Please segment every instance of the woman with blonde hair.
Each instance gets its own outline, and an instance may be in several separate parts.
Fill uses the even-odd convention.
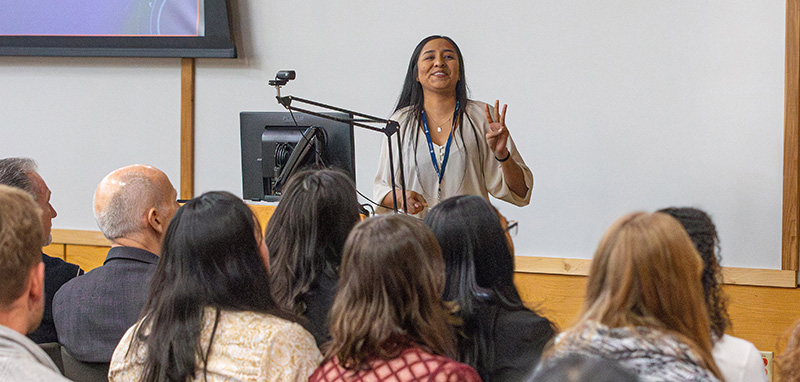
[[[602,238],[593,258],[582,315],[577,324],[558,337],[554,346],[546,357],[545,363],[574,353],[610,359],[633,371],[644,381],[682,382],[721,381],[723,377],[713,358],[709,320],[701,285],[702,262],[691,241],[679,222],[667,214],[636,212],[625,216],[615,221]]]
[[[440,298],[444,285],[444,262],[435,236],[420,220],[404,215],[389,215],[371,218],[360,223],[353,229],[345,244],[337,293],[331,310],[330,341],[327,348],[326,361],[309,377],[309,382],[382,381],[402,382],[417,381],[481,381],[475,370],[450,358],[455,353],[453,333],[449,325],[450,309]]]

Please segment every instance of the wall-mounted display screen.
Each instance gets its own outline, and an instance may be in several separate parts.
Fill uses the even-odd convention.
[[[78,0],[0,0],[0,55],[37,56],[136,56],[159,57],[236,57],[230,30],[226,0],[106,0],[100,1]]]

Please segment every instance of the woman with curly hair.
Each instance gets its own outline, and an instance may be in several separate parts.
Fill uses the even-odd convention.
[[[708,214],[697,208],[685,207],[679,208],[671,207],[658,211],[671,215],[679,221],[689,235],[704,264],[702,276],[702,284],[711,326],[714,358],[723,373],[727,382],[748,381],[766,381],[766,376],[761,355],[753,344],[745,340],[725,334],[725,330],[730,328],[730,319],[727,312],[727,297],[721,289],[722,276],[720,263],[721,259],[719,252],[719,241],[715,226]]]

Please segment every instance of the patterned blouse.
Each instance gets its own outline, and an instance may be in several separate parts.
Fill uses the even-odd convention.
[[[341,366],[337,357],[333,357],[321,365],[311,376],[307,381],[312,382],[376,382],[382,381],[391,382],[481,382],[480,377],[472,367],[455,361],[447,357],[431,354],[418,347],[410,347],[403,351],[398,357],[388,361],[380,360],[371,361],[368,370],[357,371],[348,370]]]
[[[624,368],[636,373],[642,382],[720,382],[706,367],[700,356],[687,345],[676,337],[652,328],[642,327],[631,328],[627,327],[610,328],[595,321],[588,321],[583,324],[572,328],[558,336],[549,356],[541,362],[543,367],[558,359],[574,354],[590,357],[600,357],[617,362]]]
[[[212,382],[243,381],[266,381],[270,382],[285,381],[305,381],[323,359],[315,343],[313,336],[298,324],[267,314],[250,312],[222,311],[219,320],[209,357],[207,369],[207,381]],[[128,352],[137,323],[127,331],[115,350],[111,362],[109,372],[109,382],[137,382],[141,380],[144,360],[147,353],[147,346],[141,345]],[[205,308],[204,321],[200,339],[200,344],[205,354],[213,326],[215,315],[215,308]],[[199,356],[193,381],[204,381],[202,363]]]

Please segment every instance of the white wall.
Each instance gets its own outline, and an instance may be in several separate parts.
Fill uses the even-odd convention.
[[[431,33],[453,36],[465,56],[467,76],[473,99],[509,103],[508,126],[536,180],[531,205],[522,208],[496,203],[509,218],[519,220],[521,233],[516,239],[518,255],[590,258],[601,233],[616,217],[637,209],[651,210],[672,205],[693,205],[710,211],[720,230],[725,266],[780,268],[785,2],[776,0],[759,2],[740,0],[649,2],[630,0],[592,0],[485,2],[404,1],[291,2],[232,0],[240,58],[235,60],[197,59],[196,94],[196,192],[221,189],[241,194],[238,113],[245,110],[280,111],[267,81],[280,69],[295,69],[299,75],[283,92],[381,116],[389,116],[399,91],[411,52],[418,41]],[[60,215],[54,222],[55,228],[96,229],[91,214],[91,195],[98,181],[110,170],[134,162],[150,163],[165,170],[177,187],[179,180],[180,61],[176,59],[17,58],[0,56],[0,156],[32,156],[54,193],[53,202]],[[359,130],[356,137],[358,189],[369,196],[381,134]]]

